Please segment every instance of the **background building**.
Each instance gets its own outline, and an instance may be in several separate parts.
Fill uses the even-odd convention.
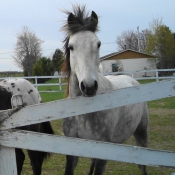
[[[156,69],[156,58],[153,56],[143,53],[128,49],[120,52],[111,53],[111,54],[104,56],[100,58],[100,71],[104,73],[114,72],[118,72],[125,71],[123,72],[130,71],[150,70]],[[155,76],[155,72],[150,72],[145,74],[144,71],[143,73],[139,73],[134,76],[135,78],[145,76]]]

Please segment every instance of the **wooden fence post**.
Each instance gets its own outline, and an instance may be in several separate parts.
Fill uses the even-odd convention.
[[[37,91],[38,89],[37,80],[37,76],[35,76],[35,82]]]
[[[59,90],[62,91],[61,78],[60,76],[59,79]]]
[[[132,71],[132,76],[134,79],[134,71]]]
[[[15,148],[6,147],[2,146],[0,146],[0,175],[17,175],[17,171],[16,160]]]
[[[156,82],[160,81],[159,80],[158,70],[156,68]]]

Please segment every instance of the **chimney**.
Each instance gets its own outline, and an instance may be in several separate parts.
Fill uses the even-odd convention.
[[[124,45],[125,51],[126,49],[126,45]]]

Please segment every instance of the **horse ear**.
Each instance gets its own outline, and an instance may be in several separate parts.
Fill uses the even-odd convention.
[[[95,20],[96,22],[97,24],[98,22],[98,18],[97,14],[93,11],[92,10],[91,17],[91,21]]]
[[[72,24],[75,19],[75,16],[71,13],[70,13],[67,20],[68,22],[68,24]]]

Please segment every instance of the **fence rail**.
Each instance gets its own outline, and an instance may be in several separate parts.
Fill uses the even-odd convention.
[[[58,91],[39,91],[40,92],[59,92],[63,91],[62,85],[63,86],[67,85],[68,84],[63,81],[66,77],[67,76],[28,76],[26,77],[1,77],[0,80],[15,78],[22,78],[26,79],[30,81],[30,80],[34,80],[34,84],[33,84],[38,91],[38,88],[38,87],[45,86],[58,86]],[[58,83],[46,83],[48,84],[42,83],[38,83],[38,79],[43,79],[41,78],[45,79],[43,78],[52,79],[58,79]]]
[[[175,78],[175,69],[156,69],[152,70],[144,70],[134,71],[130,71],[116,72],[104,73],[104,75],[114,75],[125,74],[129,75],[137,80],[141,80],[152,79],[156,79],[156,83],[157,82],[161,79],[170,79]],[[135,78],[135,76],[133,75],[140,73],[149,73],[151,72],[155,72],[155,76],[144,76]],[[172,74],[168,76],[160,76],[159,73],[161,72],[172,72]]]
[[[54,120],[92,112],[99,111],[112,108],[146,101],[150,101],[171,96],[175,96],[175,79],[171,80],[168,80],[132,87],[111,91],[97,95],[97,96],[88,98],[84,97],[80,97],[71,99],[67,99],[36,105],[25,107],[19,110],[13,109],[4,111],[0,111],[0,174],[5,175],[9,174],[13,175],[17,175],[16,167],[15,150],[14,148],[19,148],[50,152],[64,154],[88,157],[132,163],[155,166],[175,167],[175,152],[142,148],[135,146],[129,146],[117,144],[95,141],[71,138],[45,134],[41,133],[36,133],[29,131],[23,131],[12,129],[18,126],[23,126],[31,124]]]
[[[34,133],[27,131],[11,130],[13,131],[2,131],[0,136],[0,140],[3,140],[2,145],[5,147],[11,147],[13,144],[13,147],[25,149],[36,150],[40,151],[56,153],[61,154],[78,156],[91,158],[95,158],[115,161],[119,161],[129,163],[139,164],[151,166],[175,167],[175,152],[169,151],[158,150],[146,148],[135,146],[131,146],[106,142],[94,141],[83,139],[72,138],[60,136],[42,134],[42,133]]]
[[[63,91],[63,86],[67,85],[68,84],[64,82],[66,81],[62,81],[67,77],[65,76],[60,76],[62,75],[58,76],[38,76],[20,77],[1,77],[0,80],[12,78],[22,78],[30,80],[34,80],[34,85],[38,91],[38,87],[45,86],[58,86],[58,90],[52,91],[54,90],[44,91],[40,91],[39,89],[39,92],[59,92]],[[156,81],[157,82],[162,79],[170,79],[175,78],[175,69],[157,69],[153,70],[145,70],[133,71],[115,72],[103,73],[103,75],[115,75],[124,74],[132,76],[133,78],[135,77],[134,75],[138,73],[144,73],[155,72],[155,75],[157,76],[147,77],[143,76],[138,78],[138,77],[134,79],[139,80],[155,79]],[[42,83],[44,84],[38,83],[38,79],[42,79],[43,78],[54,79],[58,79],[58,83],[46,83],[48,84]],[[172,72],[171,76],[159,76],[160,71],[161,72]]]

